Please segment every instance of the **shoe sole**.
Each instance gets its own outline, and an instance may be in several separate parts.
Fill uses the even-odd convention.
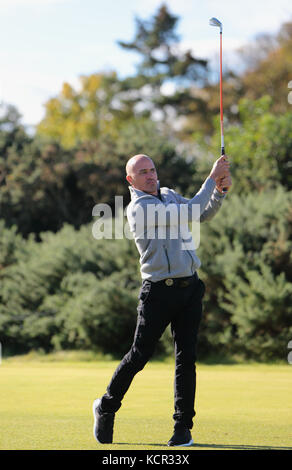
[[[92,408],[94,417],[93,434],[95,440],[100,444],[102,443],[97,439],[97,438],[95,434],[96,424],[96,409],[100,403],[101,401],[101,399],[97,399],[93,402],[93,406]]]
[[[169,447],[180,447],[185,446],[187,446],[185,447],[190,446],[194,444],[194,442],[192,438],[188,443],[180,444],[172,445],[168,444]]]

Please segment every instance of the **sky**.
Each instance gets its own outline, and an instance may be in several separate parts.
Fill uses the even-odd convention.
[[[130,41],[135,37],[135,18],[148,19],[154,15],[162,3],[162,0],[0,0],[0,102],[14,104],[21,114],[23,125],[35,126],[44,116],[44,104],[59,93],[65,81],[78,88],[79,76],[105,71],[115,70],[120,77],[134,75],[139,58],[136,54],[124,50],[117,44],[117,40]],[[218,65],[219,29],[209,26],[209,18],[216,17],[223,23],[223,56],[225,63],[232,66],[239,57],[234,52],[240,47],[246,45],[261,33],[277,33],[282,23],[292,19],[292,9],[291,0],[165,0],[170,12],[180,17],[177,30],[180,36],[182,49],[191,49],[196,57],[209,59],[211,64]]]

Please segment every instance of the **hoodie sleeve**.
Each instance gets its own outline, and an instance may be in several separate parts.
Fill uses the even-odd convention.
[[[219,192],[215,188],[216,184],[214,180],[208,177],[203,184],[200,189],[193,198],[189,199],[185,198],[177,193],[175,191],[171,190],[175,196],[177,203],[187,205],[188,209],[189,217],[189,221],[199,221],[202,215],[207,209],[210,203],[212,197],[215,191]]]
[[[200,222],[204,222],[212,219],[216,214],[220,208],[224,199],[225,199],[226,195],[227,194],[221,194],[215,187],[215,189],[207,206],[202,214],[201,214],[200,218]]]
[[[183,197],[177,193],[173,192],[177,200],[181,204],[188,204],[189,207],[199,204],[200,206],[200,217],[190,217],[192,221],[196,220],[202,222],[204,222],[212,219],[221,207],[223,200],[226,196],[226,194],[222,194],[216,189],[216,185],[215,181],[211,178],[207,178],[202,186],[196,195],[192,199],[188,199]]]

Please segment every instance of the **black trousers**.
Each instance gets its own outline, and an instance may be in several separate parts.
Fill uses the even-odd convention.
[[[116,369],[108,386],[106,394],[102,397],[100,408],[102,412],[115,412],[120,408],[122,400],[136,374],[142,370],[153,354],[156,344],[168,325],[170,324],[174,342],[175,352],[174,408],[173,418],[175,422],[175,428],[183,425],[191,429],[193,424],[196,383],[196,350],[198,330],[202,314],[202,300],[205,290],[205,285],[196,275],[188,279],[189,285],[183,286],[176,282],[173,286],[168,286],[163,280],[156,283],[147,280],[143,281],[139,296],[138,313],[137,323],[133,343],[130,350],[124,357]]]

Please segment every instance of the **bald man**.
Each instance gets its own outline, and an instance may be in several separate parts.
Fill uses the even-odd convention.
[[[156,345],[168,325],[170,325],[175,347],[174,414],[174,432],[167,446],[189,446],[193,444],[191,432],[193,425],[196,383],[196,348],[198,331],[202,313],[202,301],[205,290],[204,282],[198,277],[197,270],[201,264],[192,245],[186,238],[188,223],[195,220],[202,222],[209,220],[217,213],[226,195],[222,188],[229,188],[232,184],[230,175],[228,157],[222,156],[214,164],[209,175],[196,195],[191,199],[186,199],[171,189],[165,187],[160,190],[156,168],[151,158],[143,153],[130,158],[126,166],[126,179],[130,185],[131,201],[127,209],[127,218],[139,252],[142,283],[139,295],[137,323],[133,343],[130,350],[124,357],[114,373],[105,393],[101,399],[96,399],[93,404],[94,424],[94,437],[100,443],[112,443],[115,414],[121,406],[123,398],[128,390],[135,375],[142,370],[153,354]],[[179,216],[182,207],[187,215],[183,222]]]

